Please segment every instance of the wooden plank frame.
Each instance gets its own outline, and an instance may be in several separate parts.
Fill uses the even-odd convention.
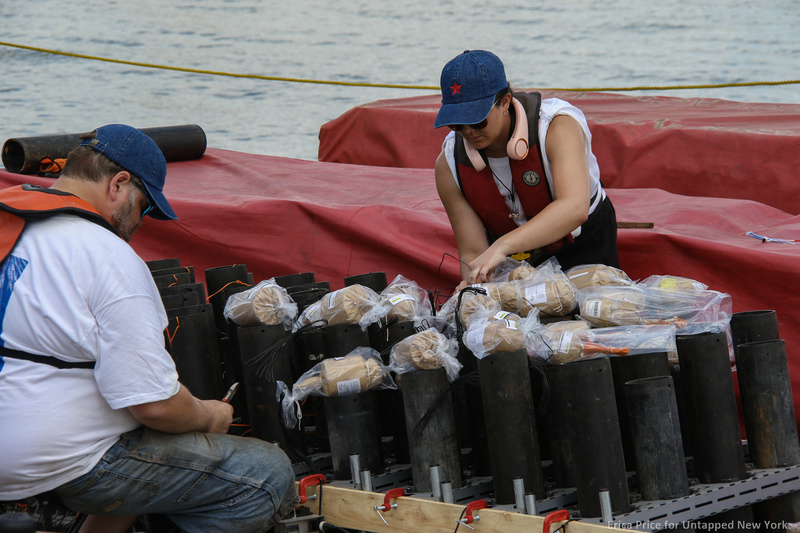
[[[306,488],[306,495],[311,498],[304,505],[314,513],[324,516],[324,520],[339,527],[375,533],[406,533],[411,532],[440,533],[453,533],[456,528],[456,521],[461,518],[466,506],[460,504],[451,504],[409,496],[401,496],[390,501],[397,506],[381,513],[383,521],[374,507],[384,506],[385,494],[369,492],[329,485],[315,485]],[[473,528],[476,533],[507,533],[511,531],[543,532],[544,517],[494,509],[483,508],[473,512],[478,519],[467,525],[462,524],[457,531],[467,533]],[[569,521],[565,528],[565,533],[607,533],[611,528],[593,523],[578,521]],[[563,522],[554,522],[550,531],[555,531]]]

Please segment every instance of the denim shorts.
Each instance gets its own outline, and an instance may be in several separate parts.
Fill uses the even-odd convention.
[[[66,506],[77,512],[100,515],[138,515],[156,513],[168,516],[178,527],[187,532],[263,532],[292,510],[298,501],[291,461],[279,447],[259,439],[220,434],[197,433],[169,434],[143,427],[124,434],[90,472],[56,489]]]

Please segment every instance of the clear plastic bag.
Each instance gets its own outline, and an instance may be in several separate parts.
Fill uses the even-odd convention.
[[[388,307],[376,292],[366,286],[355,284],[326,294],[322,299],[306,308],[297,321],[297,326],[304,326],[324,319],[328,325],[357,324],[365,331],[368,325],[379,321],[386,316]]]
[[[706,332],[718,333],[725,330],[728,326],[732,312],[732,304],[730,295],[716,291],[700,290],[678,290],[664,291],[659,288],[635,285],[613,287],[609,286],[588,288],[577,291],[581,317],[598,327],[608,327],[630,325],[645,325],[670,324],[675,326],[678,334],[692,334]]]
[[[538,324],[538,312],[534,312],[524,319],[518,315],[504,311],[492,313],[485,312],[476,315],[463,335],[462,340],[465,346],[479,359],[495,353],[508,353],[518,351],[525,348],[526,331]]]
[[[654,275],[637,282],[637,286],[656,288],[665,291],[683,290],[696,291],[708,290],[708,286],[698,281],[683,277],[663,275]]]
[[[672,325],[641,325],[575,330],[557,330],[545,324],[531,329],[526,339],[526,346],[529,357],[541,359],[552,364],[562,364],[577,360],[611,355],[622,356],[633,356],[644,353],[667,352],[668,361],[672,364],[677,363],[676,330]]]
[[[297,314],[298,307],[286,290],[280,286],[272,278],[261,282],[253,287],[242,292],[231,295],[228,299],[223,311],[223,316],[240,326],[269,325],[283,324],[284,329],[290,330]]]
[[[458,307],[458,319],[464,327],[469,327],[472,315],[479,313],[488,311],[495,312],[503,310],[499,302],[488,295],[486,290],[480,285],[470,286],[455,294],[444,304],[440,310],[440,316],[445,317],[447,321],[455,322],[456,318],[456,310]]]
[[[298,403],[310,395],[329,397],[360,393],[368,390],[397,389],[396,385],[390,374],[390,369],[384,365],[377,351],[367,347],[358,347],[344,357],[325,359],[301,376],[293,386],[291,392],[283,382],[278,382],[277,400],[281,401],[283,412],[283,422],[286,427],[294,427],[302,416]]]
[[[462,367],[461,363],[457,361],[458,344],[456,339],[448,338],[434,328],[429,329],[413,334],[400,341],[392,347],[389,366],[392,371],[398,374],[402,374],[418,370],[426,370],[444,367],[450,382],[454,381]]]
[[[609,285],[618,286],[631,285],[634,283],[624,271],[616,268],[601,264],[588,264],[584,265],[579,265],[569,269],[565,273],[567,277],[575,286],[577,290],[595,286],[605,286]]]
[[[529,280],[514,282],[519,285],[520,300],[522,304],[519,313],[523,317],[528,315],[533,308],[539,309],[540,316],[558,317],[567,315],[575,309],[577,292],[575,287],[560,269],[547,269],[539,268],[536,277]]]
[[[432,315],[431,305],[426,291],[415,282],[407,279],[399,274],[380,294],[381,301],[387,309],[386,316],[387,321],[394,319],[401,321],[412,321],[416,325],[426,318]]]
[[[507,256],[502,263],[496,267],[491,278],[491,282],[500,282],[524,280],[533,278],[537,272],[537,268],[526,261],[517,260]]]

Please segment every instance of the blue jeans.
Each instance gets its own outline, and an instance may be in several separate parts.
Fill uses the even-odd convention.
[[[75,511],[100,515],[137,515],[155,513],[167,515],[182,531],[210,533],[219,532],[264,532],[277,520],[292,510],[298,501],[291,461],[279,447],[258,439],[228,435],[199,433],[169,434],[143,427],[123,435],[90,472],[56,489],[66,506]]]

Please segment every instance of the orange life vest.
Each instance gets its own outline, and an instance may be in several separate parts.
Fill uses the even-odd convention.
[[[91,204],[71,194],[56,190],[30,185],[20,185],[0,190],[0,264],[8,256],[18,240],[28,220],[37,220],[60,214],[74,214],[96,223],[117,234],[117,232],[106,219],[102,217]]]

